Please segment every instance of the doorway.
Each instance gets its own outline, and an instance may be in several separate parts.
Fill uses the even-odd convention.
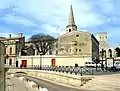
[[[18,61],[16,61],[16,67],[18,67]]]
[[[12,59],[9,59],[9,66],[13,65],[12,64]]]
[[[22,67],[25,67],[26,69],[27,65],[27,60],[22,60]]]
[[[53,58],[51,64],[52,62],[52,66],[56,66],[56,60],[54,59]]]

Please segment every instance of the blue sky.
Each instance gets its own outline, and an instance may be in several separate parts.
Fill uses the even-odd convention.
[[[73,7],[76,24],[78,27],[79,31],[87,31],[94,34],[98,32],[108,32],[108,38],[109,36],[108,42],[110,46],[114,46],[120,43],[120,10],[119,8],[120,4],[120,0],[0,0],[0,32],[1,36],[5,36],[8,37],[8,36],[11,32],[12,36],[16,36],[18,32],[19,33],[22,32],[26,37],[26,39],[30,37],[30,36],[34,34],[41,33],[50,34],[56,37],[61,35],[65,33],[65,28],[68,22],[68,16],[71,3]]]

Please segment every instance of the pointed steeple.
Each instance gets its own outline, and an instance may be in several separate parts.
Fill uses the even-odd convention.
[[[75,24],[73,11],[72,4],[70,7],[69,17],[68,24],[66,27],[67,28],[67,32],[76,31],[77,31],[77,26]]]
[[[69,20],[68,26],[69,25],[75,25],[74,17],[72,5],[70,7]]]

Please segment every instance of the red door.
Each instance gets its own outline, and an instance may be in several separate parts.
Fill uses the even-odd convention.
[[[52,59],[52,66],[56,66],[56,60],[54,59]]]
[[[26,69],[27,65],[27,60],[22,60],[22,67],[25,67]]]

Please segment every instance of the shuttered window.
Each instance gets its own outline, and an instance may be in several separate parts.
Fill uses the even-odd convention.
[[[10,47],[10,55],[12,55],[12,47]]]
[[[4,48],[4,55],[6,55],[6,48]]]

